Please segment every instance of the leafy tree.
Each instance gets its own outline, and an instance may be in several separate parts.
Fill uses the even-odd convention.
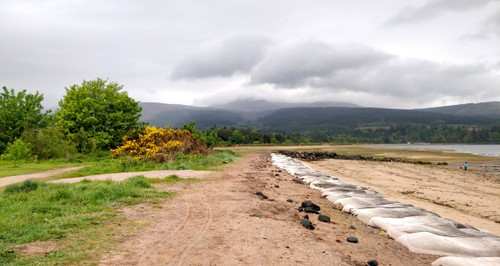
[[[55,114],[57,122],[71,139],[76,142],[78,150],[82,152],[90,152],[94,147],[98,149],[108,149],[117,147],[121,142],[122,137],[129,131],[142,125],[139,121],[141,113],[141,108],[137,101],[129,97],[127,93],[121,91],[123,86],[115,82],[110,82],[99,78],[91,81],[85,81],[80,85],[73,85],[66,89],[66,94],[59,103],[59,108]]]
[[[26,129],[43,127],[47,123],[48,111],[43,112],[43,107],[41,103],[43,100],[43,95],[38,93],[33,94],[27,93],[25,89],[17,93],[12,89],[9,90],[4,86],[0,95],[0,154],[4,151],[8,143],[13,143]]]

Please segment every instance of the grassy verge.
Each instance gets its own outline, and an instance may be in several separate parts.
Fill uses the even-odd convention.
[[[145,202],[156,203],[162,198],[171,196],[171,193],[156,191],[150,183],[175,182],[179,180],[176,176],[163,179],[147,179],[143,177],[134,177],[122,182],[104,181],[84,181],[74,184],[52,184],[40,183],[29,180],[22,183],[8,186],[0,196],[0,265],[28,265],[37,264],[48,265],[73,264],[82,262],[91,263],[105,250],[111,246],[114,226],[122,222],[117,210],[121,207]],[[25,252],[35,245],[43,252]]]
[[[236,154],[230,151],[216,151],[211,155],[184,155],[180,154],[176,156],[174,162],[166,163],[161,163],[141,161],[128,157],[114,159],[110,158],[101,160],[81,169],[56,175],[52,178],[68,178],[109,173],[128,172],[158,170],[182,170],[186,169],[199,170],[217,170],[220,165],[231,162],[238,157]]]
[[[4,161],[0,161],[0,178],[4,177],[17,175],[34,173],[44,171],[57,169],[62,168],[78,166],[82,165],[84,163],[76,162],[70,162],[58,160],[48,160],[50,161],[36,162],[18,162]]]

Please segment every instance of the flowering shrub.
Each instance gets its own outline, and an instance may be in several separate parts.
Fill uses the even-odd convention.
[[[130,132],[123,139],[123,145],[111,151],[113,157],[126,156],[131,156],[137,159],[154,160],[159,162],[170,161],[173,159],[174,155],[178,153],[187,154],[208,154],[209,150],[206,143],[194,138],[192,134],[186,130],[167,128],[157,128],[154,126],[147,126],[143,130]]]

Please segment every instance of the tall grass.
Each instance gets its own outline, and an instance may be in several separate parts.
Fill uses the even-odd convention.
[[[16,245],[37,241],[54,240],[59,240],[86,232],[91,232],[98,227],[104,226],[115,217],[117,207],[145,202],[158,202],[160,198],[170,196],[172,193],[156,191],[151,185],[152,183],[177,181],[176,177],[152,180],[137,176],[122,182],[106,181],[84,181],[73,184],[54,184],[40,183],[29,180],[22,183],[8,186],[0,196],[0,265],[7,264],[14,265],[33,262],[33,258],[28,258],[21,256],[14,251]],[[44,261],[48,264],[64,264],[66,260],[71,260],[75,253],[71,248],[64,247],[47,257],[35,258]],[[82,249],[79,245],[92,245],[89,241],[80,239],[78,245],[71,243],[78,249]],[[85,259],[85,247],[80,253],[77,260]],[[108,228],[98,237],[102,237],[105,232],[112,230]],[[90,251],[93,247],[87,247]]]

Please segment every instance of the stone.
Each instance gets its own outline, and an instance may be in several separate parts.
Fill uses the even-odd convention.
[[[349,236],[347,239],[348,242],[353,243],[358,243],[358,238],[353,236]]]
[[[308,219],[301,219],[300,222],[303,226],[304,227],[311,230],[314,230],[315,228],[312,222]]]
[[[319,214],[318,219],[318,220],[326,223],[330,223],[331,221],[330,217],[322,214]]]
[[[366,263],[370,266],[378,266],[379,265],[377,260],[370,260]]]
[[[268,199],[268,196],[267,196],[261,192],[257,192],[254,194],[258,195],[263,199]]]
[[[315,213],[319,213],[320,209],[320,207],[311,201],[309,200],[307,200],[302,202],[301,206],[305,212]]]

